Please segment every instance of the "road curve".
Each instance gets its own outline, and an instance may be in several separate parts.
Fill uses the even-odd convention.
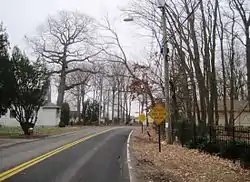
[[[126,144],[128,136],[132,128],[118,128],[98,135],[91,138],[58,153],[36,164],[3,181],[10,182],[129,182],[128,166],[126,160]]]

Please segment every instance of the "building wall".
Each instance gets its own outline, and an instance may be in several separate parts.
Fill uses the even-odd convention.
[[[12,127],[16,126],[20,126],[18,122],[17,123],[16,119],[10,116],[10,111],[8,110],[6,114],[2,116],[1,116],[0,120],[0,124],[6,126],[14,126]]]
[[[57,110],[55,108],[51,108],[45,109],[41,108],[38,113],[38,117],[37,121],[36,126],[57,126],[59,123],[60,119],[60,115],[58,113],[57,115]],[[8,109],[8,111],[5,115],[0,118],[0,124],[5,126],[9,126],[13,127],[20,126],[19,122],[14,118],[10,116],[10,112]]]
[[[38,115],[38,119],[36,125],[39,126],[55,126],[59,125],[60,118],[58,113],[57,115],[56,109],[52,108],[48,108],[44,109],[43,108],[39,111]]]
[[[250,112],[242,112],[239,117],[238,114],[239,116],[239,112],[234,112],[234,118],[236,118],[238,116],[238,117],[235,121],[235,125],[238,126],[250,126]],[[225,123],[225,117],[224,113],[219,113],[219,123],[220,125],[224,125]],[[230,116],[228,112],[228,119],[229,121],[229,116]]]

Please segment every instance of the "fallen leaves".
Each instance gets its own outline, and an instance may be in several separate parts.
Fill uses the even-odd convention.
[[[154,134],[150,140],[146,133],[142,134],[139,128],[134,131],[132,139],[132,144],[133,152],[137,161],[137,169],[148,181],[157,182],[201,182],[250,182],[250,171],[242,169],[231,161],[222,159],[218,157],[209,155],[195,150],[191,150],[181,146],[177,145],[172,145],[162,144],[162,151],[160,154],[158,151],[158,147],[157,138]]]

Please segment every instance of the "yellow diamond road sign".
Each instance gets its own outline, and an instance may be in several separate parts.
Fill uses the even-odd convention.
[[[143,113],[139,115],[138,120],[142,122],[144,122],[146,119],[146,117],[144,113]]]
[[[168,112],[165,108],[163,104],[156,104],[153,109],[149,112],[150,117],[159,125],[160,124],[168,117]]]

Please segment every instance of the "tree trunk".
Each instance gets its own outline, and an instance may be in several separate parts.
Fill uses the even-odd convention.
[[[131,116],[130,118],[131,114],[131,110],[132,102],[133,101],[129,102],[128,115],[128,116],[129,122],[130,120]]]
[[[126,113],[127,113],[126,107],[127,103],[126,105],[127,100],[127,96],[126,98],[127,93],[125,91],[123,94],[123,124],[127,123],[126,122],[126,117],[127,117]]]
[[[207,89],[206,90],[205,80],[201,70],[200,63],[200,59],[199,46],[196,34],[195,23],[195,17],[193,13],[191,13],[188,7],[188,5],[186,5],[186,8],[187,14],[190,14],[190,18],[189,16],[188,20],[190,32],[190,34],[189,36],[192,42],[193,46],[191,47],[188,39],[184,40],[186,43],[188,49],[190,59],[193,63],[195,72],[195,74],[198,84],[199,97],[200,101],[201,120],[199,120],[199,124],[201,125],[205,125],[206,121],[206,100],[208,100]]]
[[[119,125],[120,123],[120,93],[119,89],[120,89],[118,85],[117,99],[117,118]]]
[[[107,105],[106,102],[103,101],[103,117],[105,123],[106,110]]]
[[[29,136],[31,133],[29,132],[29,128],[34,128],[34,124],[33,123],[25,122],[24,123],[20,123],[20,125],[24,133],[24,134]]]
[[[81,116],[84,123],[86,121],[84,121],[86,117],[85,115],[85,111],[84,107],[87,107],[84,105],[85,101],[85,89],[83,84],[81,87],[81,94],[82,108],[82,112]]]
[[[249,32],[250,20],[250,16],[249,18],[249,25],[246,25],[246,34],[245,32],[246,36],[246,57],[247,61],[246,59],[247,65],[247,77],[248,79],[247,80],[248,94],[249,110],[250,108],[250,36]]]
[[[60,82],[58,90],[57,105],[60,106],[61,106],[64,100],[65,89],[66,77],[65,67],[64,69],[65,66],[63,66],[60,78]]]
[[[227,92],[226,75],[225,64],[224,47],[224,25],[222,21],[221,13],[220,12],[220,8],[218,8],[219,18],[220,25],[221,29],[220,27],[220,33],[218,30],[218,33],[220,41],[221,57],[222,72],[223,84],[223,104],[225,120],[225,126],[228,126],[228,118],[227,101]],[[217,122],[216,124],[218,124]]]
[[[221,34],[222,37],[220,39],[221,57],[222,65],[223,83],[223,103],[224,111],[225,121],[225,125],[228,126],[228,117],[227,102],[227,95],[226,80],[225,62],[224,53],[223,36],[223,32],[221,32],[222,36]]]
[[[80,86],[78,86],[76,87],[77,91],[77,97],[76,95],[77,99],[77,114],[78,122],[81,122],[81,97]]]
[[[194,20],[192,20],[191,23],[190,28],[191,26],[191,35],[194,46],[193,45],[194,53],[194,58],[193,62],[195,70],[195,74],[198,82],[200,104],[201,115],[201,119],[198,124],[205,125],[206,121],[206,104],[205,100],[208,100],[206,86],[205,87],[205,82],[200,66],[200,60],[199,49],[198,44],[194,27],[195,27],[194,22]]]
[[[110,91],[108,89],[107,102],[107,110],[106,117],[109,122],[109,109],[110,95]]]
[[[213,104],[212,91],[208,88],[212,89],[211,84],[212,86],[212,75],[210,67],[211,67],[210,62],[209,45],[208,37],[207,32],[207,25],[204,11],[203,2],[204,1],[201,1],[200,6],[200,8],[202,16],[202,28],[204,43],[204,53],[205,53],[203,58],[204,60],[204,65],[205,75],[208,77],[206,78],[208,83],[207,88],[207,95],[206,99],[207,103],[208,123],[211,124],[214,122],[213,111]],[[209,93],[211,98],[209,101]],[[202,120],[207,121],[202,118]],[[203,110],[202,107],[201,109]]]
[[[66,71],[67,67],[68,67],[66,59],[67,59],[66,54],[67,56],[67,46],[64,46],[63,56],[62,61],[63,59],[62,64],[62,66],[60,78],[60,82],[58,90],[57,105],[60,106],[61,106],[64,100],[65,89],[66,79],[66,74],[67,76]]]
[[[189,73],[190,71],[186,63],[185,58],[185,54],[181,49],[180,47],[177,47],[178,52],[180,56],[181,61],[180,72],[183,77],[182,78],[183,88],[183,92],[185,104],[186,114],[188,120],[191,121],[192,119],[192,103],[190,97],[188,82],[188,76],[186,72],[188,72]]]
[[[113,87],[112,94],[112,120],[113,126],[115,123],[114,116],[114,112],[115,98],[115,90]]]
[[[235,86],[234,87],[235,79],[235,68],[234,64],[235,58],[235,49],[234,51],[235,39],[234,31],[235,25],[235,16],[233,16],[231,31],[231,37],[230,54],[230,76],[231,74],[230,81],[230,113],[229,124],[230,126],[234,126],[234,102]]]
[[[126,92],[125,95],[124,101],[125,107],[125,123],[129,122],[128,121],[128,111],[129,113],[128,108],[129,110],[128,105],[128,95]]]
[[[215,122],[217,125],[219,120],[218,107],[218,100],[217,85],[215,64],[215,60],[216,44],[216,30],[217,26],[218,8],[219,4],[218,0],[215,0],[214,14],[214,18],[212,30],[212,36],[213,34],[212,41],[211,58],[211,65],[212,69],[211,80],[211,101],[213,101],[213,105],[212,105],[214,109],[215,113]],[[212,124],[214,124],[213,122]]]

